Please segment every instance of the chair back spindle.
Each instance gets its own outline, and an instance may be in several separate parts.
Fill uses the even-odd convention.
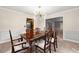
[[[10,37],[11,41],[12,53],[16,50],[14,50],[13,40],[11,32],[11,30],[9,30]]]

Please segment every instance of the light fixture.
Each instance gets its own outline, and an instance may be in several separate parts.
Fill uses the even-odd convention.
[[[35,15],[41,17],[43,16],[43,13],[41,5],[40,7],[39,5],[35,11]]]
[[[42,17],[41,10],[40,12],[41,6],[38,6],[39,10],[39,14],[37,14],[41,17]]]

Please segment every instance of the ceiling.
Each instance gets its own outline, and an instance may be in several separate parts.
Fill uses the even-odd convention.
[[[41,6],[41,8],[39,9],[38,7],[40,6],[2,6],[2,8],[6,8],[11,9],[13,10],[22,12],[28,14],[35,15],[33,14],[37,13],[37,10],[38,12],[40,9],[41,13],[49,15],[50,14],[63,11],[66,10],[74,8],[79,8],[78,6]]]

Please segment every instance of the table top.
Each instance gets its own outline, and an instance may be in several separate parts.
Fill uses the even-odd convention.
[[[45,33],[43,32],[39,32],[41,33],[36,34],[35,33],[31,39],[29,39],[30,41],[34,41],[45,36]],[[21,37],[27,40],[27,38],[26,33],[22,34],[21,33]]]

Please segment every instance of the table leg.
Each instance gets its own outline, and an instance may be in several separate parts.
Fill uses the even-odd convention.
[[[32,53],[32,42],[29,42],[30,48],[29,47],[29,52]]]
[[[21,41],[23,41],[23,37],[21,35]]]

